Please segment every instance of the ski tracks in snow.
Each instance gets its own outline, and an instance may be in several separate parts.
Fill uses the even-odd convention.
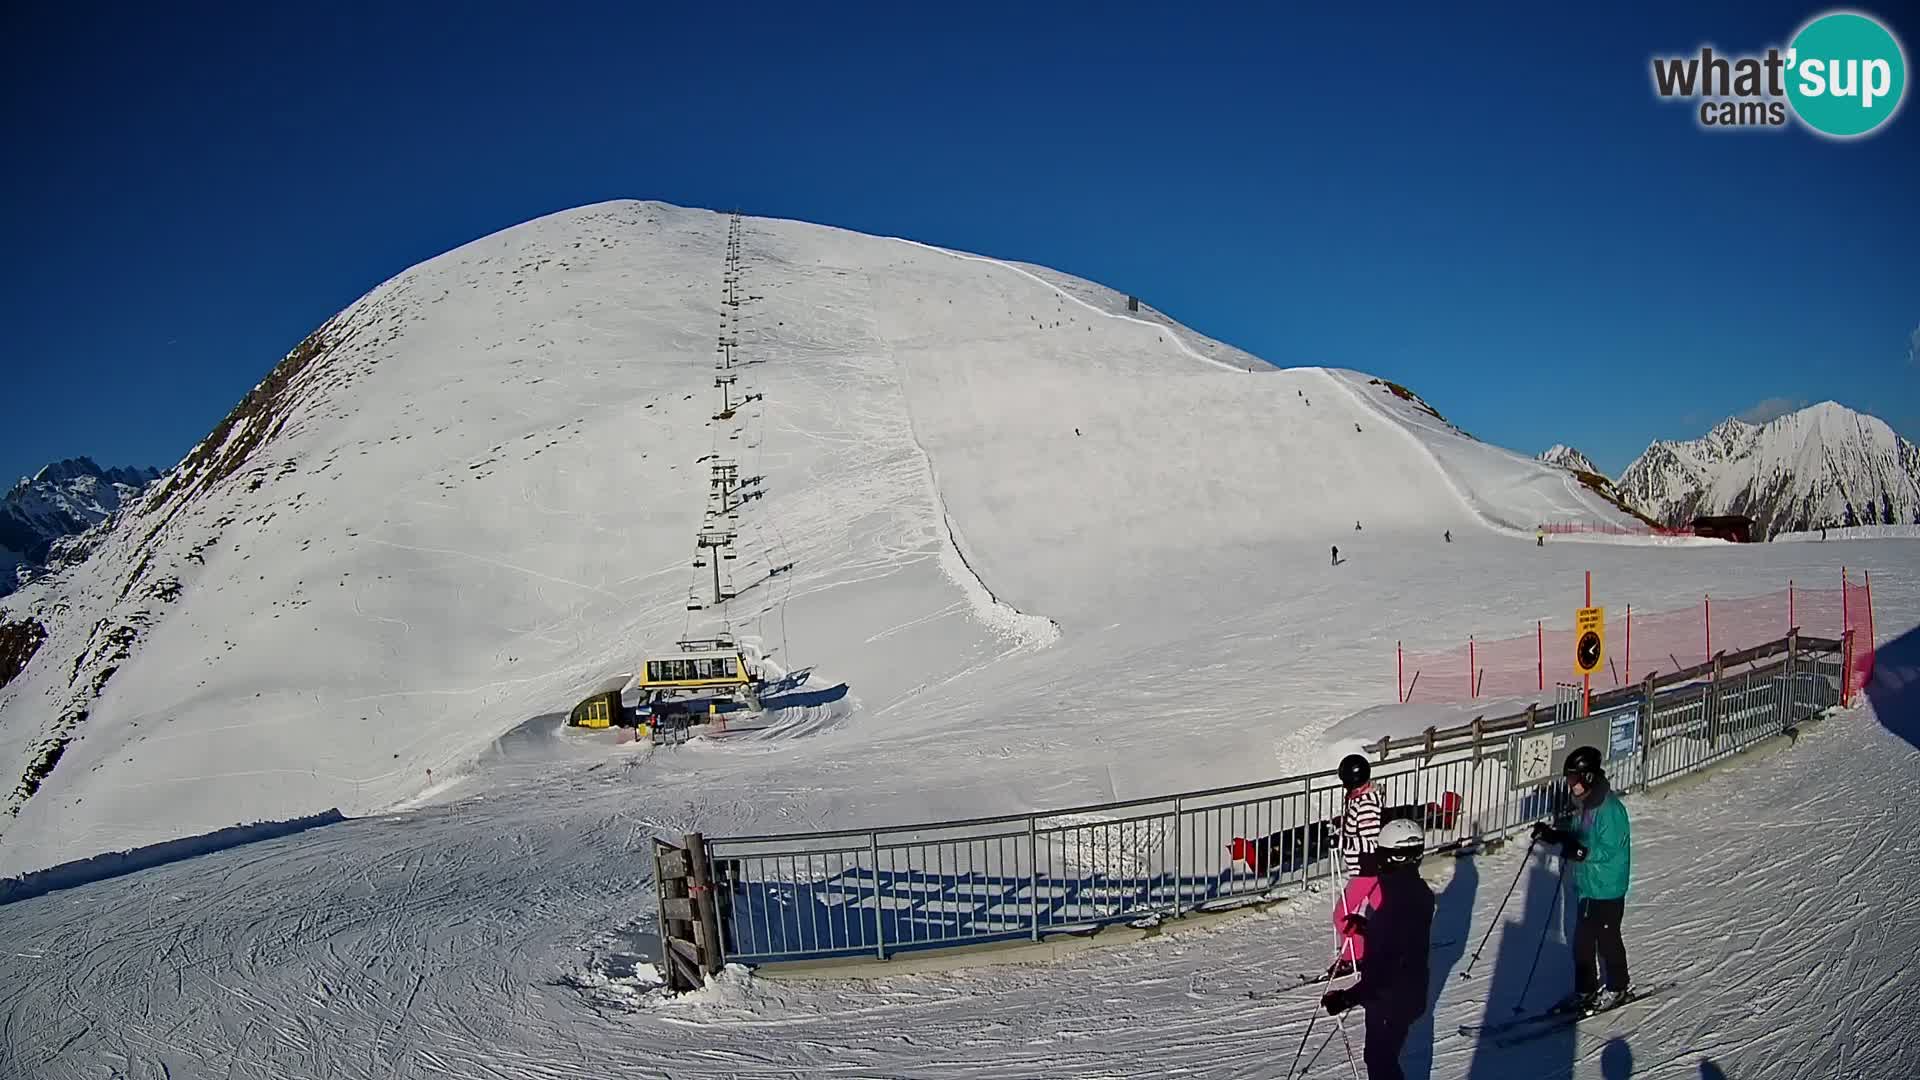
[[[1169,339],[1180,352],[1206,364],[1239,374],[1246,374],[1247,369],[1200,353],[1189,346],[1172,327],[1145,319],[1104,310],[1026,270],[994,258],[951,250],[899,237],[889,237],[897,242],[957,259],[988,264],[1028,279],[1064,299],[1096,315],[1146,327]]]
[[[1272,912],[1041,965],[817,983],[746,980],[669,1004],[591,994],[567,976],[652,903],[635,821],[694,812],[650,773],[640,785],[584,777],[561,787],[528,787],[422,812],[360,821],[220,853],[0,908],[8,938],[35,946],[0,953],[0,1075],[72,1080],[108,1072],[136,1079],[216,1073],[254,1080],[651,1075],[697,1078],[838,1074],[978,1080],[988,1077],[1268,1077],[1299,1042],[1317,996],[1310,987],[1249,1003],[1242,991],[1284,985],[1325,949],[1325,894],[1310,894]],[[1697,1080],[1703,1060],[1742,1080],[1901,1076],[1920,1053],[1919,1017],[1906,968],[1920,947],[1915,861],[1903,823],[1914,754],[1861,711],[1808,727],[1797,744],[1629,803],[1638,845],[1625,933],[1640,981],[1679,983],[1656,1007],[1584,1025],[1565,1037],[1502,1049],[1452,1034],[1458,1025],[1505,1015],[1540,932],[1515,913],[1540,901],[1516,896],[1472,980],[1460,980],[1461,954],[1438,958],[1433,1077],[1611,1077],[1603,1057],[1624,1041],[1643,1080]],[[1471,936],[1489,927],[1523,850],[1516,844],[1495,855],[1429,866],[1437,888],[1477,861]],[[1559,994],[1567,945],[1555,936],[1529,1000]],[[1345,1048],[1334,1034],[1311,1075],[1346,1075]],[[1308,1052],[1334,1029],[1317,1016]]]

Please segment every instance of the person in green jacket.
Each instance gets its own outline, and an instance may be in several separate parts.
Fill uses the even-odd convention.
[[[1568,754],[1563,771],[1579,812],[1559,829],[1540,822],[1533,827],[1534,840],[1561,844],[1565,856],[1577,864],[1575,878],[1579,904],[1575,944],[1575,992],[1559,1008],[1591,1014],[1623,1005],[1631,996],[1627,956],[1620,929],[1631,875],[1631,827],[1623,802],[1610,788],[1598,749],[1582,745]],[[1600,972],[1602,963],[1605,969],[1604,990]]]

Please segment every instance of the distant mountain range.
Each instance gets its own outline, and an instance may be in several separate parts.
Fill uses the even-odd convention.
[[[1756,426],[1733,418],[1722,422],[1700,440],[1655,442],[1623,472],[1615,486],[1630,505],[1664,524],[1681,525],[1699,515],[1740,514],[1756,521],[1756,538],[1823,527],[1920,523],[1920,447],[1896,434],[1883,420],[1828,401]],[[1576,452],[1556,446],[1556,450],[1586,460]]]
[[[162,475],[154,468],[102,468],[90,459],[82,457],[51,463],[31,477],[22,478],[0,501],[0,596],[10,592],[21,581],[30,579],[50,566],[63,565],[82,556],[78,541],[87,531],[108,520]]]

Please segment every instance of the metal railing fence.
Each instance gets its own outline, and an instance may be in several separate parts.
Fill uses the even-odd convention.
[[[725,958],[746,964],[866,954],[880,960],[899,952],[1043,937],[1244,904],[1331,882],[1341,873],[1335,829],[1344,793],[1334,772],[1328,772],[1044,812],[891,827],[706,839]],[[1566,796],[1557,775],[1532,784],[1518,783],[1514,750],[1528,734],[1553,733],[1571,724],[1607,724],[1610,777],[1622,792],[1655,786],[1723,761],[1838,703],[1844,667],[1842,642],[1790,637],[1738,655],[1747,668],[1731,674],[1720,656],[1706,679],[1663,686],[1650,679],[1638,698],[1616,694],[1590,717],[1579,716],[1578,700],[1409,740],[1382,740],[1372,773],[1388,815],[1423,821],[1432,851],[1502,837],[1565,806]]]

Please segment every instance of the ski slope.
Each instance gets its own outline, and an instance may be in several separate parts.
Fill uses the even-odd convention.
[[[1318,368],[1276,369],[1058,272],[797,223],[747,219],[739,315],[718,304],[727,219],[655,203],[615,203],[559,214],[478,241],[399,275],[341,314],[309,362],[282,373],[100,544],[88,565],[0,602],[7,619],[38,612],[53,636],[0,698],[0,757],[11,769],[68,709],[89,709],[56,769],[0,835],[0,872],[14,873],[260,819],[302,818],[338,805],[350,819],[0,905],[0,1077],[794,1076],[1267,1076],[1299,1040],[1309,1002],[1244,996],[1326,958],[1325,912],[1317,904],[1051,965],[832,985],[727,982],[679,1003],[649,1002],[633,962],[652,927],[649,837],[849,827],[1080,804],[1273,777],[1320,764],[1371,717],[1395,727],[1393,642],[1417,649],[1569,617],[1591,570],[1597,602],[1658,608],[1674,597],[1734,596],[1870,570],[1883,637],[1909,640],[1920,617],[1920,547],[1899,541],[1756,545],[1533,544],[1536,520],[1619,519],[1551,467],[1471,440],[1364,374]],[[1912,994],[1886,993],[1919,943],[1911,862],[1889,835],[1920,760],[1867,708],[1633,810],[1641,845],[1627,933],[1640,969],[1688,980],[1626,1037],[1640,1076],[1696,1077],[1705,1058],[1735,1077],[1893,1076],[1914,1051]],[[780,664],[852,686],[854,707],[755,739],[656,749],[566,733],[558,714],[645,649],[728,626],[759,639]],[[1439,995],[1434,1077],[1619,1076],[1595,1037],[1500,1056],[1449,1033],[1507,1004],[1550,899],[1534,870],[1476,971]],[[766,490],[740,512],[739,598],[718,611],[686,609],[711,454],[733,456]],[[1512,852],[1432,867],[1454,941],[1483,931],[1519,866]],[[741,341],[738,420],[714,422],[716,329]],[[1317,1074],[1347,1074],[1336,1042]],[[1541,978],[1565,976],[1551,948]]]
[[[756,639],[778,664],[849,684],[855,704],[821,747],[779,749],[837,759],[939,743],[943,797],[956,811],[1053,798],[1077,779],[1036,775],[1031,759],[1162,724],[1166,709],[1192,710],[1185,643],[1215,649],[1223,617],[1261,626],[1281,607],[1337,580],[1322,572],[1336,543],[1352,565],[1451,531],[1490,542],[1538,519],[1617,519],[1612,507],[1569,490],[1556,470],[1433,424],[1354,372],[1274,368],[1066,274],[802,223],[750,218],[742,229],[743,304],[721,304],[727,217],[631,201],[560,213],[476,241],[395,276],[327,323],[99,544],[90,561],[5,600],[0,618],[40,617],[50,636],[33,663],[0,693],[0,762],[17,778],[60,749],[43,786],[0,818],[0,872],[11,873],[250,821],[389,808],[457,783],[503,732],[566,708],[649,650],[725,630]],[[711,585],[692,559],[714,458],[734,459],[758,496],[739,511],[734,601],[689,613]],[[715,341],[738,340],[734,418],[719,421]],[[1245,768],[1268,772],[1274,754],[1256,738]],[[1123,779],[1094,767],[1099,799]]]
[[[857,1077],[1272,1077],[1301,1043],[1314,1003],[1310,991],[1248,999],[1326,961],[1330,943],[1319,901],[1048,964],[837,982],[774,983],[730,973],[704,992],[662,1003],[624,957],[642,943],[617,931],[652,903],[642,869],[648,836],[712,821],[715,808],[657,787],[656,762],[630,761],[611,768],[496,776],[493,791],[413,812],[361,819],[0,907],[0,1076],[46,1078],[230,1075],[244,1078],[504,1076],[785,1077],[831,1072]],[[1905,806],[1920,765],[1909,695],[1920,664],[1910,645],[1885,653],[1873,696],[1910,710],[1894,724],[1868,705],[1807,728],[1799,740],[1629,803],[1637,849],[1625,933],[1638,979],[1678,984],[1635,1010],[1509,1050],[1457,1035],[1458,1026],[1499,1019],[1563,990],[1569,974],[1563,927],[1555,928],[1557,867],[1541,859],[1524,868],[1518,846],[1478,858],[1433,860],[1425,870],[1438,893],[1433,1022],[1416,1030],[1413,1077],[1794,1080],[1904,1077],[1920,1046],[1909,964],[1920,945],[1920,901]],[[1920,573],[1910,564],[1879,588],[1883,623],[1904,642],[1920,641]],[[1351,1076],[1339,1038],[1320,1051],[1310,1076]],[[1542,933],[1549,935],[1530,995],[1519,997]],[[1489,927],[1494,933],[1468,979],[1467,958]],[[1518,879],[1518,892],[1497,921],[1503,891]]]

